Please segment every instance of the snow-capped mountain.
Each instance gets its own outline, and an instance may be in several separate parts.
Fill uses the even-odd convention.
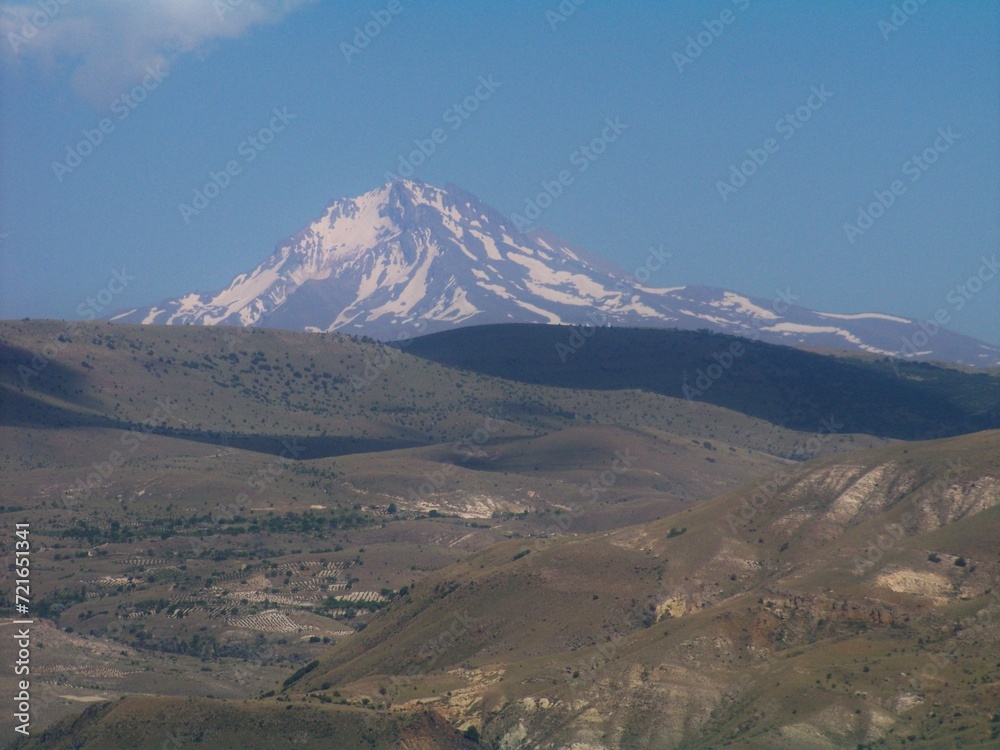
[[[358,197],[334,200],[317,220],[278,246],[271,256],[249,273],[239,274],[224,291],[191,294],[113,316],[113,320],[132,323],[261,326],[310,331],[338,331],[391,340],[462,326],[504,322],[653,327],[702,328],[778,343],[861,350],[878,354],[945,360],[981,366],[1000,365],[1000,349],[943,329],[927,331],[906,318],[874,313],[847,315],[811,311],[793,304],[795,297],[788,292],[766,301],[719,289],[687,286],[656,288],[643,285],[638,272],[633,276],[542,232],[521,233],[513,222],[454,185],[441,189],[418,182],[398,180]],[[652,252],[651,263],[663,262]]]

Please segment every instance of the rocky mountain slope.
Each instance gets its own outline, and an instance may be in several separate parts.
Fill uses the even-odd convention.
[[[323,332],[342,331],[390,341],[467,325],[505,322],[708,329],[774,343],[855,350],[878,354],[959,362],[980,367],[1000,364],[1000,349],[941,328],[929,336],[915,321],[879,313],[837,314],[812,311],[795,304],[796,297],[788,289],[768,301],[721,289],[676,285],[666,288],[649,287],[650,268],[661,268],[667,260],[663,251],[655,251],[632,273],[613,267],[545,232],[521,233],[511,221],[454,185],[441,189],[422,183],[399,180],[357,197],[334,200],[314,222],[283,242],[258,267],[236,276],[225,290],[203,293],[194,292],[147,307],[119,312],[111,319],[131,323],[259,326]]]
[[[497,747],[598,748],[750,747],[754,748],[943,747],[960,738],[966,747],[988,747],[997,741],[1000,558],[993,541],[1000,526],[1000,432],[991,432],[937,442],[896,446],[812,462],[658,522],[591,536],[577,536],[571,524],[559,539],[510,541],[427,577],[373,621],[360,637],[329,652],[315,671],[288,689],[291,696],[322,694],[325,683],[354,701],[388,686],[395,707],[434,707],[458,723],[474,723]]]

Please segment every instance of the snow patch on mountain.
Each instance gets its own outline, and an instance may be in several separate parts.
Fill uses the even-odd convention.
[[[454,185],[442,189],[415,181],[398,180],[357,197],[332,201],[314,222],[279,244],[272,254],[251,271],[236,275],[224,290],[202,294],[194,293],[115,315],[112,319],[130,323],[263,326],[325,332],[341,330],[391,340],[466,325],[510,322],[585,325],[702,328],[778,343],[854,349],[881,355],[940,359],[981,366],[1000,365],[1000,349],[941,328],[919,351],[910,342],[920,330],[914,321],[879,313],[822,313],[787,304],[780,306],[728,290],[690,286],[651,286],[639,283],[624,271],[542,230],[520,233],[511,221]]]
[[[772,311],[754,304],[747,298],[731,292],[724,292],[722,300],[714,305],[723,307],[732,308],[738,312],[751,315],[758,318],[774,320],[778,316]]]
[[[904,323],[910,322],[908,319],[884,314],[876,313],[842,314],[828,313],[820,312],[816,314],[822,317],[848,320],[871,319],[878,319]]]

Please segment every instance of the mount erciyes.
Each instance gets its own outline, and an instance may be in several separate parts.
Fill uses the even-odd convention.
[[[643,284],[645,272],[630,274],[583,253],[545,232],[520,233],[513,222],[454,185],[439,189],[422,183],[399,180],[356,198],[334,200],[316,221],[278,245],[274,253],[252,271],[238,275],[224,291],[189,294],[148,307],[121,312],[112,319],[130,323],[260,326],[309,331],[338,331],[389,340],[464,326],[494,323],[534,323],[706,329],[777,343],[856,350],[877,354],[959,362],[979,366],[1000,365],[1000,349],[944,329],[925,329],[911,319],[875,313],[849,315],[816,312],[795,305],[788,292],[766,301],[720,289],[691,286],[655,288]],[[652,253],[651,268],[664,261]]]

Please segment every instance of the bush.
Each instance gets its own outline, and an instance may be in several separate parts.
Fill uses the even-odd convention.
[[[298,670],[285,680],[282,687],[287,687],[294,683],[319,666],[319,660],[314,660]]]
[[[469,726],[465,731],[463,735],[468,740],[478,743],[480,740],[480,734],[478,730],[475,726]]]

